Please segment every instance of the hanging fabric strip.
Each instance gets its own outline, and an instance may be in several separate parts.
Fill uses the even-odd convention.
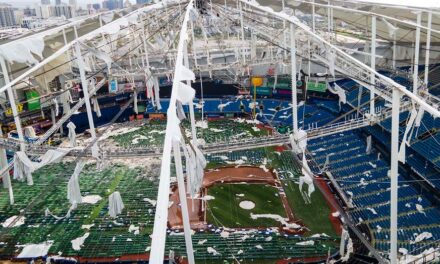
[[[180,120],[182,120],[186,119],[186,117],[185,112],[184,112],[182,103],[179,101],[177,101],[176,104],[177,111],[177,115]]]
[[[329,47],[326,52],[327,56],[329,71],[330,73],[334,78],[335,74],[335,58],[336,60],[335,54]]]
[[[55,116],[58,116],[59,114],[59,107],[57,98],[55,97],[56,98],[52,99],[52,101],[55,107]]]
[[[25,177],[27,180],[27,184],[29,185],[33,185],[32,171],[36,170],[34,163],[29,159],[25,153],[26,152],[23,152],[19,151],[15,153],[14,158],[14,173],[13,178],[20,181],[24,181]]]
[[[277,63],[274,68],[274,79],[273,90],[275,90],[277,86],[278,80],[278,72],[277,67],[278,69]]]
[[[339,99],[339,107],[341,110],[342,104],[346,104],[347,102],[346,98],[346,94],[345,90],[335,83],[333,88],[328,84],[327,86],[329,91],[334,94],[338,95]]]
[[[71,108],[70,109],[70,105],[71,95],[69,90],[68,90],[64,92],[60,95],[61,105],[62,103],[63,112],[64,114],[69,112]]]
[[[99,100],[95,97],[93,97],[91,101],[91,102],[93,106],[93,110],[96,114],[98,118],[101,117],[101,112],[100,107],[98,101]]]
[[[413,107],[411,111],[410,118],[407,124],[406,123],[406,128],[402,140],[399,151],[398,156],[398,160],[404,164],[405,164],[406,156],[406,146],[408,145],[407,140],[408,134],[412,127],[417,116],[417,111],[413,105]]]
[[[195,96],[195,90],[190,86],[181,82],[179,82],[178,85],[179,85],[177,91],[177,100],[179,100],[182,104],[187,105],[191,102],[192,102]]]
[[[425,113],[425,109],[421,106],[420,105],[416,119],[414,123],[414,125],[409,136],[409,138],[407,144],[409,145],[412,139],[417,137],[418,130],[421,124],[423,117]],[[414,130],[416,130],[416,135],[413,137]]]
[[[76,127],[73,122],[69,122],[67,125],[68,131],[68,136],[71,148],[72,147],[76,147],[76,133],[75,131]]]
[[[32,173],[36,170],[48,164],[53,163],[59,162],[64,156],[68,154],[69,150],[55,149],[57,150],[49,150],[43,155],[38,159],[41,161],[37,162],[31,161],[28,157],[25,152],[17,151],[14,156],[14,174],[13,178],[20,181],[24,181],[26,177],[28,185],[33,185]]]
[[[389,35],[390,38],[394,38],[396,34],[396,32],[399,28],[396,27],[389,22],[384,18],[382,18],[383,21],[386,25],[388,29]]]
[[[60,217],[55,215],[47,208],[46,207],[45,214],[46,217],[51,216],[55,218],[56,220],[60,220],[70,218],[71,214],[71,212],[77,208],[77,204],[75,203],[73,203],[68,210],[68,211],[64,217]]]
[[[67,198],[71,204],[75,204],[73,203],[79,204],[82,202],[82,198],[80,190],[79,181],[79,176],[83,169],[85,165],[85,161],[81,159],[77,162],[77,163],[73,173],[70,179],[69,179],[67,191]]]
[[[138,108],[138,100],[137,96],[138,98],[137,92],[135,87],[135,90],[133,94],[134,99],[133,104],[134,108],[133,109],[136,114],[138,114],[139,113]]]
[[[160,110],[162,109],[160,101],[160,90],[158,78],[157,76],[154,76],[154,95],[156,103],[156,106],[158,110]]]
[[[113,61],[111,57],[106,53],[98,49],[94,48],[88,46],[83,43],[81,43],[89,52],[89,54],[91,54],[95,57],[105,62],[107,66],[107,69],[110,70]],[[94,61],[92,57],[89,58],[91,59],[89,60]],[[93,65],[95,64],[94,62]]]
[[[156,105],[155,96],[153,91],[155,83],[154,82],[153,77],[148,69],[145,69],[145,77],[146,93],[146,97],[149,99],[153,106],[154,108]]]
[[[372,148],[372,137],[370,134],[367,138],[367,142],[366,153],[367,155],[371,154]]]
[[[302,162],[302,171],[303,177],[302,175],[303,181],[303,182],[307,184],[308,186],[308,195],[310,199],[311,195],[314,191],[315,190],[313,182],[313,177],[310,173],[311,171],[308,165],[305,155],[305,153],[303,153]]]
[[[178,65],[179,69],[177,71],[176,69],[176,74],[175,79],[180,82],[181,81],[195,81],[195,75],[193,71],[182,65]]]
[[[190,193],[191,188],[192,184],[192,177],[190,177],[190,174],[192,170],[192,165],[190,159],[189,152],[188,154],[187,146],[181,142],[180,142],[183,152],[185,160],[185,170],[187,177],[186,184],[187,182],[187,188],[186,186],[187,193]]]
[[[109,213],[110,217],[114,218],[121,213],[124,208],[125,207],[120,194],[117,190],[116,192],[113,192],[109,197]]]
[[[425,109],[421,106],[418,112],[418,113],[415,123],[415,127],[420,127],[421,123],[422,120],[425,112]]]

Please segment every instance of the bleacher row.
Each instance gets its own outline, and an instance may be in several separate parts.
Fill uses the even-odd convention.
[[[430,114],[425,112],[421,121],[420,127],[415,128],[409,139],[410,145],[407,149],[407,164],[412,167],[414,171],[427,179],[427,180],[440,191],[440,182],[438,180],[440,173],[440,132],[440,119],[435,119]],[[376,126],[366,128],[365,130],[385,146],[390,146],[391,118],[381,122]],[[346,79],[337,81],[338,85],[347,90],[347,101],[352,106],[358,106],[359,84],[352,80]],[[409,111],[400,113],[400,124],[399,128],[401,141],[406,128],[406,122],[409,118]],[[412,83],[403,77],[399,76],[394,76],[388,72],[380,72],[391,78],[397,82],[407,87],[411,87]],[[370,98],[370,94],[368,90],[364,88],[361,98],[361,104],[367,102]],[[380,99],[376,101],[376,107],[380,107],[385,105],[384,100]],[[361,108],[366,111],[369,107],[368,104]],[[332,103],[323,103],[328,107]]]
[[[273,99],[257,99],[257,109],[258,119],[263,122],[276,126],[277,125],[292,125],[291,105],[289,101]],[[245,113],[250,114],[253,110],[253,101],[249,99],[242,99],[233,98],[229,99],[204,99],[203,110],[205,115],[214,116],[221,114],[240,114]],[[299,125],[307,129],[310,124],[319,126],[323,125],[335,118],[330,113],[322,111],[315,105],[301,105],[298,110]],[[156,110],[151,103],[147,105],[146,113],[165,113],[169,105],[169,99],[161,99],[162,110]],[[195,109],[195,113],[201,113],[201,109],[202,105],[200,101],[194,101]],[[184,112],[189,112],[188,107],[184,105]]]
[[[385,252],[389,249],[389,214],[390,186],[388,174],[389,167],[388,162],[378,157],[377,153],[366,154],[366,144],[357,131],[351,131],[308,141],[308,148],[311,152],[315,161],[323,167],[327,157],[329,155],[328,169],[331,173],[347,196],[351,198],[355,208],[349,213],[357,224],[363,223],[369,226],[373,245],[379,250]],[[399,175],[399,216],[398,220],[399,228],[399,248],[406,248],[410,254],[417,254],[423,251],[427,243],[440,239],[440,227],[437,222],[440,217],[440,209],[432,204],[410,184],[404,182],[405,178]],[[415,238],[423,232],[430,232],[432,237],[416,243]]]

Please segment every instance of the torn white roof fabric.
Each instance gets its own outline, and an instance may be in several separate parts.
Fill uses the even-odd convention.
[[[120,193],[117,191],[115,192],[113,192],[109,197],[109,213],[110,217],[114,218],[121,213],[124,208],[124,204],[121,197]]]

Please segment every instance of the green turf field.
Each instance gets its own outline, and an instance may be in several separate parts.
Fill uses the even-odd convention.
[[[151,243],[150,236],[152,232],[155,208],[143,199],[157,199],[157,177],[157,171],[116,165],[112,165],[102,171],[97,171],[94,164],[87,165],[79,177],[82,196],[93,195],[100,195],[103,199],[95,204],[80,204],[72,213],[70,218],[58,220],[51,216],[45,216],[46,207],[55,215],[64,216],[69,206],[66,195],[67,182],[74,169],[74,163],[60,163],[44,167],[33,173],[35,185],[31,186],[15,181],[13,182],[16,205],[12,206],[8,205],[8,197],[1,191],[0,200],[0,222],[23,211],[26,220],[23,225],[10,228],[0,227],[0,259],[7,259],[19,253],[21,248],[15,246],[31,243],[38,244],[47,241],[54,241],[48,254],[65,256],[100,257],[117,257],[127,254],[147,254]],[[231,234],[227,239],[209,230],[202,232],[196,232],[193,237],[197,263],[213,263],[227,259],[231,262],[238,251],[243,251],[239,258],[248,261],[242,263],[273,263],[275,259],[290,257],[321,256],[326,254],[330,245],[335,251],[338,243],[336,238],[313,238],[317,243],[313,246],[300,246],[295,243],[311,239],[291,236],[287,238],[282,234],[268,234],[253,233],[243,242],[243,234]],[[120,191],[125,207],[121,215],[114,219],[108,217],[108,195],[115,190]],[[247,187],[235,191],[245,194],[244,198],[251,200],[261,199],[261,194],[275,198],[273,187],[260,185],[251,190]],[[165,253],[172,249],[178,255],[186,255],[184,237],[180,235],[168,235]],[[72,249],[71,240],[81,237],[88,233],[89,234],[80,250]],[[261,157],[257,153],[263,153],[259,150],[248,152],[249,157]],[[208,246],[216,249],[220,255],[213,255],[207,251]],[[271,211],[281,210],[281,203],[279,199],[273,199],[278,206]],[[131,225],[139,228],[139,235],[129,231]],[[247,219],[253,224],[262,225],[257,220]],[[257,203],[256,214],[262,208]],[[229,155],[243,155],[240,151]],[[265,239],[269,236],[273,237],[270,241]],[[259,244],[264,250],[256,248]],[[93,225],[86,228],[82,225]],[[268,208],[267,203],[262,210]]]
[[[250,214],[276,214],[286,218],[285,210],[278,195],[278,190],[273,186],[261,184],[218,184],[208,189],[208,195],[214,196],[216,199],[208,201],[209,212],[207,215],[207,221],[219,226],[232,227],[279,227],[280,223],[272,219],[262,218],[256,219],[252,219]],[[250,210],[243,209],[238,205],[242,201],[251,201],[255,204],[255,208]]]
[[[254,125],[245,123],[240,123],[236,122],[231,119],[225,119],[223,120],[210,121],[208,124],[208,128],[197,128],[197,134],[198,138],[203,138],[208,143],[218,142],[220,141],[237,140],[243,138],[265,136],[269,134],[267,130],[253,128]],[[158,146],[163,145],[165,127],[167,122],[154,120],[134,131],[115,135],[111,137],[119,146],[124,147]],[[190,128],[190,123],[184,120],[183,124],[184,128],[189,132]]]
[[[297,182],[301,173],[298,166],[293,159],[292,155],[289,151],[285,151],[281,155],[273,154],[273,152],[268,155],[272,161],[273,166],[280,171],[289,171],[293,174],[284,173],[281,176],[284,190],[288,198],[289,203],[295,215],[299,218],[303,220],[306,225],[310,230],[309,234],[324,233],[330,236],[336,236],[336,232],[333,227],[329,219],[331,211],[324,196],[323,196],[318,187],[315,186],[315,192],[310,196],[311,203],[306,203],[299,190],[299,186]]]
[[[307,203],[299,191],[298,184],[298,180],[301,172],[298,165],[294,159],[290,151],[285,151],[281,153],[276,153],[273,147],[241,151],[220,153],[208,158],[210,168],[218,167],[226,164],[218,156],[224,155],[228,157],[230,162],[239,159],[244,155],[247,155],[249,165],[254,165],[259,166],[264,158],[267,158],[269,168],[275,169],[278,173],[289,202],[295,216],[303,221],[303,223],[311,230],[305,234],[310,235],[320,233],[324,233],[330,236],[337,236],[332,224],[329,219],[331,211],[323,195],[317,187],[311,197],[311,203]],[[230,223],[236,223],[227,216],[226,214],[224,221]],[[254,192],[250,187],[249,192]],[[235,218],[232,214],[230,218]]]
[[[115,164],[101,171],[96,170],[96,164],[88,164],[80,175],[81,196],[98,195],[103,199],[95,204],[80,204],[72,213],[70,218],[59,220],[45,214],[46,207],[55,215],[64,216],[70,206],[66,197],[67,183],[75,166],[68,161],[44,167],[33,173],[35,185],[31,186],[14,180],[13,185],[16,204],[10,207],[6,192],[0,191],[0,223],[12,216],[22,213],[26,219],[23,225],[9,228],[0,226],[0,259],[8,258],[19,253],[21,249],[15,246],[30,243],[38,244],[50,240],[54,242],[48,253],[62,256],[103,257],[114,256],[118,257],[127,254],[143,254],[148,253],[151,242],[150,236],[152,232],[155,207],[144,199],[157,200],[158,168],[131,168]],[[299,174],[291,153],[286,151],[277,155],[271,147],[207,155],[211,168],[227,165],[219,156],[227,156],[229,162],[247,157],[245,164],[259,166],[266,158],[268,168],[277,170],[293,211],[312,230],[303,237],[290,236],[286,238],[282,233],[252,233],[245,241],[240,233],[232,233],[226,239],[210,229],[199,230],[193,236],[196,263],[220,263],[227,258],[230,264],[240,250],[244,252],[239,257],[246,263],[274,263],[274,259],[291,257],[326,256],[330,245],[332,253],[338,248],[338,238],[311,238],[316,242],[314,246],[301,246],[296,243],[311,239],[308,235],[324,232],[329,235],[336,235],[327,217],[331,212],[317,187],[312,197],[312,204],[306,204],[298,190],[297,179]],[[209,194],[217,198],[209,201],[209,208],[213,213],[208,215],[208,221],[214,224],[214,230],[221,226],[236,227],[280,226],[277,221],[265,218],[251,219],[250,214],[276,214],[285,217],[285,213],[276,188],[262,184],[220,184],[210,188]],[[211,129],[203,129],[203,136],[208,143],[227,137],[233,133],[242,133],[246,136],[263,135],[264,131],[253,131],[252,125],[236,123],[229,120],[208,123]],[[108,217],[108,195],[114,191],[120,191],[125,207],[124,211],[115,220]],[[177,255],[185,255],[184,236],[168,234],[165,251],[174,250]],[[89,233],[83,247],[77,251],[72,248],[71,240],[84,236]],[[128,146],[138,134],[135,133],[113,138]],[[253,201],[257,207],[251,210],[240,209],[239,202],[243,200]],[[161,131],[159,122],[143,130],[144,136],[149,135],[152,130]],[[139,228],[139,235],[128,231],[131,225]],[[160,144],[161,133],[155,133],[154,144]],[[206,250],[212,246],[220,255],[214,255]],[[143,143],[150,144],[150,138]],[[244,194],[243,198],[235,194]],[[93,225],[88,228],[82,225]],[[256,248],[258,244],[263,250]],[[272,239],[266,240],[270,235]]]

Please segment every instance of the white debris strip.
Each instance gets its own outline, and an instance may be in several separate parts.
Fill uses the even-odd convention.
[[[132,224],[129,226],[129,228],[128,232],[131,233],[135,234],[133,235],[138,235],[140,231],[140,227],[138,226],[136,226]]]
[[[38,244],[30,244],[24,245],[24,246],[20,253],[17,257],[19,259],[23,258],[24,259],[33,258],[37,258],[47,256],[48,252],[54,241],[48,241]]]
[[[228,238],[230,234],[229,232],[223,230],[220,234],[221,237],[224,238]]]
[[[369,207],[365,208],[370,211],[372,214],[377,215],[377,213],[375,209]]]
[[[215,198],[215,197],[210,195],[206,195],[198,199],[202,200],[207,201],[216,199]]]
[[[207,252],[215,256],[220,255],[220,253],[216,251],[213,247],[208,247],[207,250]]]
[[[88,229],[89,231],[90,228],[94,226],[94,224],[90,224],[88,225],[82,225],[81,228],[84,229]]]
[[[328,237],[329,237],[327,234],[323,233],[319,234],[315,234],[309,237],[313,238]]]
[[[209,129],[209,130],[215,133],[220,133],[225,131],[225,129],[210,128]]]
[[[124,208],[125,207],[121,197],[120,193],[116,191],[117,192],[113,192],[109,197],[109,213],[110,217],[114,218],[121,213]]]
[[[154,206],[156,206],[157,202],[158,201],[148,198],[144,198],[143,201],[147,202]]]
[[[101,200],[102,200],[102,197],[98,195],[87,195],[82,197],[82,203],[91,204],[95,204]]]
[[[8,218],[1,224],[3,228],[8,228],[17,227],[22,225],[25,223],[25,219],[27,219],[23,216],[18,216],[18,215],[16,216],[12,216]]]
[[[90,233],[86,232],[88,233],[86,233],[82,236],[75,239],[71,241],[72,247],[75,251],[79,251],[90,234]]]
[[[341,214],[337,211],[335,212],[333,212],[332,215],[334,217],[339,217],[340,215]]]
[[[429,239],[433,237],[432,233],[428,232],[423,232],[419,234],[416,234],[415,232],[414,236],[415,236],[414,240],[411,241],[410,244],[414,244],[422,241],[425,240]]]
[[[422,205],[418,204],[416,204],[416,208],[418,212],[426,215],[426,214]]]
[[[283,218],[282,216],[274,214],[255,214],[251,213],[251,218],[254,219],[265,218],[272,219],[279,222],[286,227],[289,228],[298,229],[303,227],[299,225],[294,223],[288,223],[288,218]]]
[[[316,243],[315,242],[314,240],[310,240],[308,241],[299,242],[295,243],[298,245],[307,246],[312,246]]]

